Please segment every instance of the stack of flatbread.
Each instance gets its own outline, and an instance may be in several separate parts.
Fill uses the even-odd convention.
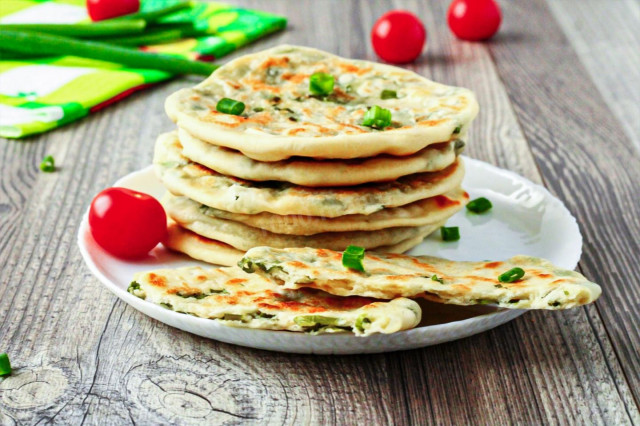
[[[176,132],[161,135],[156,143],[154,163],[159,177],[169,191],[162,202],[171,220],[167,246],[201,260],[222,265],[234,265],[247,250],[257,246],[286,247],[315,247],[343,251],[349,244],[384,252],[403,252],[415,246],[464,206],[469,197],[460,186],[464,175],[464,165],[458,157],[469,125],[479,109],[471,91],[435,83],[405,69],[359,60],[348,60],[312,48],[281,46],[237,59],[223,66],[197,86],[177,91],[166,100],[167,115],[179,126]],[[330,92],[319,95],[310,88],[310,78],[320,72],[334,80]],[[373,107],[390,112],[392,118],[383,125],[366,123],[365,117]],[[219,103],[224,98],[245,104],[240,114],[219,111]]]

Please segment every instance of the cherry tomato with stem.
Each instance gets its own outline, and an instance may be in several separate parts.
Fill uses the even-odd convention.
[[[91,232],[96,242],[109,253],[115,256],[123,258],[139,258],[145,255],[167,236],[167,220],[165,211],[159,202],[150,195],[124,188],[112,187],[105,190],[96,195],[91,204],[89,214],[89,223]]]
[[[418,17],[408,11],[400,10],[391,10],[380,17],[375,23],[372,29],[371,36],[372,45],[377,55],[386,62],[398,64],[412,62],[421,55],[426,39],[426,31],[424,26]]]
[[[498,30],[501,23],[501,11],[499,5],[493,0],[454,0],[449,6],[447,17],[449,27],[454,34],[460,39],[470,41],[476,41],[485,40],[493,36]]]
[[[92,21],[99,21],[133,13],[138,12],[140,8],[140,0],[87,0],[86,6],[87,6],[88,13]]]

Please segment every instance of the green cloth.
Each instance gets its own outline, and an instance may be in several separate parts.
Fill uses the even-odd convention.
[[[128,68],[118,64],[69,56],[40,58],[11,59],[0,52],[0,137],[20,138],[50,130],[76,120],[102,108],[136,91],[172,76],[164,71]],[[216,59],[228,54],[240,47],[270,33],[286,28],[286,18],[264,12],[244,9],[221,3],[194,3],[191,8],[182,10],[162,19],[160,23],[189,23],[199,30],[205,30],[212,35],[186,39],[160,45],[142,47],[143,50],[181,55],[193,59]],[[84,0],[0,0],[0,23],[74,23],[88,21]],[[153,10],[176,1],[142,0],[141,10]]]

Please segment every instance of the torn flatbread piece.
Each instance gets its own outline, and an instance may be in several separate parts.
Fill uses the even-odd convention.
[[[198,267],[175,268],[136,273],[128,289],[129,293],[173,311],[216,320],[228,326],[247,328],[307,332],[315,334],[352,332],[360,337],[377,333],[391,333],[416,327],[421,320],[421,309],[415,301],[406,298],[384,301],[360,297],[338,297],[314,289],[288,290],[256,274],[249,275],[236,267],[212,269],[205,269]]]
[[[516,256],[504,261],[461,262],[426,256],[414,257],[405,255],[368,253],[363,258],[364,273],[345,268],[341,261],[342,253],[323,249],[297,248],[277,249],[266,247],[257,247],[248,251],[238,265],[247,272],[257,272],[290,289],[309,288],[320,289],[329,293],[341,296],[357,295],[382,299],[393,299],[399,297],[423,297],[437,302],[461,305],[484,304],[495,304],[501,307],[514,309],[565,309],[587,304],[596,300],[601,295],[601,288],[577,272],[559,268],[545,260],[527,256]],[[502,282],[498,277],[514,268],[524,269],[524,277],[513,282]]]

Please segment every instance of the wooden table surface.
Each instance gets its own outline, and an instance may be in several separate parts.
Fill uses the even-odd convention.
[[[356,356],[303,356],[254,350],[211,341],[166,326],[130,308],[102,286],[85,267],[76,244],[77,226],[92,197],[119,177],[150,164],[156,135],[173,127],[163,111],[163,100],[173,91],[196,82],[198,78],[180,78],[135,95],[99,113],[58,130],[20,142],[0,141],[0,352],[8,352],[15,368],[14,374],[0,382],[0,424],[78,423],[103,424],[231,423],[308,424],[521,423],[640,424],[640,17],[640,7],[636,1],[556,0],[502,1],[504,19],[500,34],[488,43],[458,42],[446,29],[446,1],[244,1],[240,4],[288,15],[291,28],[242,50],[242,54],[286,42],[317,47],[345,56],[375,60],[368,37],[374,19],[390,8],[402,7],[418,13],[428,29],[427,53],[409,68],[437,81],[472,88],[482,108],[471,129],[468,155],[517,172],[545,186],[564,202],[577,219],[585,239],[579,270],[603,287],[603,295],[594,305],[562,312],[532,312],[494,330],[459,341],[407,352]],[[52,154],[61,168],[54,174],[41,174],[37,165],[46,154]]]

